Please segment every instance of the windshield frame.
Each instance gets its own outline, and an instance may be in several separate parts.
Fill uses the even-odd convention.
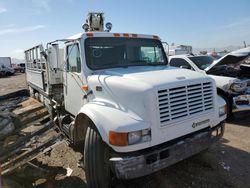
[[[161,42],[159,39],[143,38],[134,38],[116,37],[90,37],[92,38],[87,38],[84,40],[84,44],[85,58],[87,67],[91,70],[102,70],[116,68],[123,68],[139,66],[167,66],[168,64],[168,59],[166,55],[165,51]],[[128,63],[123,65],[117,66],[116,64],[112,66],[113,65],[105,67],[95,68],[91,66],[90,65],[88,59],[89,58],[87,54],[87,44],[86,46],[87,41],[92,39],[94,38],[105,38],[117,39],[132,40],[136,40],[140,39],[145,40],[149,40],[154,41],[160,45],[157,46],[161,49],[162,53],[162,57],[164,61],[164,63],[160,63],[154,62],[156,63],[138,64]]]

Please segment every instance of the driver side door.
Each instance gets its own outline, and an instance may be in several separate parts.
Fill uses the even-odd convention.
[[[83,80],[82,74],[81,73],[82,71],[80,51],[78,43],[74,43],[69,45],[66,47],[66,70],[64,73],[64,91],[65,105],[65,109],[70,113],[75,116],[83,105],[84,103],[84,97],[83,99],[84,94],[82,90],[82,86],[84,85]]]

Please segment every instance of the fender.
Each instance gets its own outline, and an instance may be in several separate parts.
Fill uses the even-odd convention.
[[[90,102],[82,107],[79,112],[75,120],[75,126],[74,130],[75,134],[74,139],[75,140],[79,139],[84,140],[84,139],[88,124],[86,120],[89,119],[94,124],[98,131],[103,141],[107,143],[109,145],[108,137],[109,133],[110,130],[118,132],[128,132],[135,131],[143,129],[150,128],[150,124],[149,123],[144,121],[133,113],[131,112],[120,109],[113,106],[109,106],[105,105],[105,107],[103,104],[95,102]],[[81,136],[78,135],[80,134]]]

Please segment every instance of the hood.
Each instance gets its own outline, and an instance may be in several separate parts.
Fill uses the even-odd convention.
[[[215,66],[222,65],[234,64],[234,65],[242,61],[248,57],[250,56],[250,47],[246,47],[248,48],[245,48],[233,51],[227,54],[219,59],[214,61],[210,66],[205,69],[206,72],[208,72],[214,68]]]
[[[212,81],[212,79],[205,75],[200,73],[188,70],[165,66],[143,66],[141,67],[137,66],[135,67],[121,68],[117,68],[99,71],[92,75],[88,77],[88,84],[93,92],[93,101],[104,101],[107,105],[122,109],[125,111],[133,111],[134,114],[136,114],[143,119],[147,119],[146,115],[151,114],[144,111],[153,107],[151,106],[146,106],[153,103],[156,105],[157,91],[161,89],[166,89],[168,88],[182,86],[188,84],[191,82],[195,83],[205,81]],[[101,87],[103,91],[98,91],[96,87]],[[144,107],[142,110],[142,105]]]
[[[148,66],[144,66],[140,67],[136,66],[137,67],[119,68],[106,70],[98,74],[100,75],[104,75],[110,78],[107,79],[119,79],[120,81],[124,80],[126,82],[135,82],[148,85],[150,87],[159,87],[163,85],[170,84],[174,84],[174,85],[178,82],[187,80],[195,80],[203,78],[207,79],[206,78],[203,74],[189,70],[172,67],[164,66],[154,66],[156,67]]]

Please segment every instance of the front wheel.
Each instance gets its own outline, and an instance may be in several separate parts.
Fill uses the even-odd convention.
[[[108,158],[109,160],[109,149],[107,145],[103,142],[98,132],[94,126],[89,126],[87,129],[85,140],[84,149],[84,161],[85,173],[88,187],[91,188],[109,188],[111,185],[111,173]]]

